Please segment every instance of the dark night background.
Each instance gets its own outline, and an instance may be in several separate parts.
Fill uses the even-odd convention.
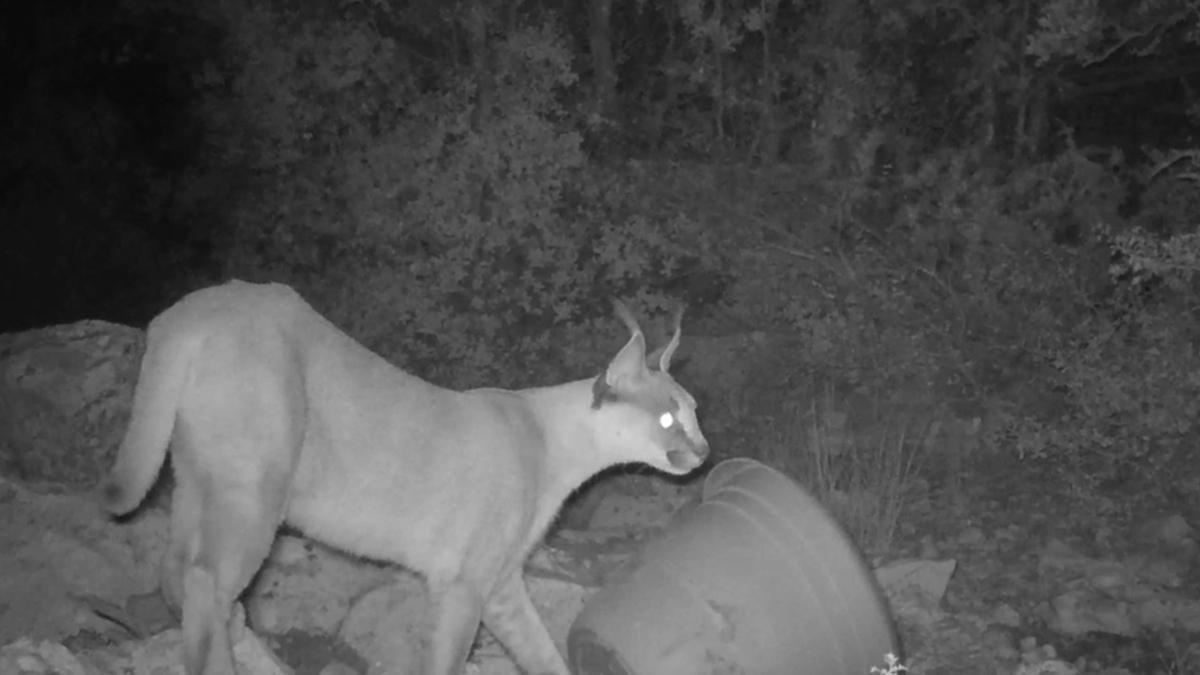
[[[1119,7],[1105,8],[1103,31],[1067,38],[1044,63],[1030,57],[1037,24],[1021,25],[1016,5],[956,3],[915,5],[864,2],[852,19],[838,14],[853,1],[816,6],[779,5],[769,32],[777,55],[764,76],[752,62],[765,39],[750,31],[724,56],[724,83],[693,87],[714,55],[681,35],[684,6],[615,7],[607,27],[590,22],[584,5],[519,5],[507,14],[487,8],[486,43],[503,40],[505,28],[552,23],[578,81],[555,92],[554,131],[580,132],[587,163],[606,171],[622,159],[698,162],[745,170],[765,166],[810,169],[814,179],[794,186],[800,192],[823,179],[856,180],[859,173],[918,171],[921,158],[941,152],[988,153],[995,163],[1034,163],[1064,151],[1064,138],[1081,148],[1124,151],[1106,167],[1121,175],[1125,212],[1136,208],[1148,181],[1144,147],[1192,149],[1197,52],[1188,22],[1166,8],[1148,19],[1123,16]],[[254,6],[222,12],[218,5],[109,1],[20,3],[3,8],[5,154],[2,172],[3,215],[9,243],[4,249],[4,329],[15,330],[90,317],[140,324],[185,289],[235,273],[227,261],[233,204],[262,197],[262,158],[245,156],[261,148],[230,147],[259,120],[245,119],[231,88],[256,46],[230,28]],[[372,25],[371,38],[395,41],[394,68],[422,81],[408,84],[426,93],[458,77],[482,77],[469,41],[473,28],[430,13],[436,4],[405,3],[339,12],[316,2],[279,5],[280,31],[301,31],[301,21]],[[750,113],[731,104],[721,124],[714,124],[713,86],[737,90],[730,98],[756,98],[764,77],[774,77],[772,97],[776,129],[767,144]],[[283,56],[296,60],[274,80],[252,85],[295,88],[319,50],[309,44]],[[387,82],[362,83],[359,103],[378,106],[388,92]],[[869,96],[840,81],[843,76],[882,82]],[[1045,118],[1037,128],[1016,128],[1014,117],[1036,112]],[[984,40],[997,53],[993,65],[973,58]],[[332,30],[322,40],[366,40],[366,34]],[[623,59],[605,73],[602,40]],[[835,61],[854,56],[861,72],[839,73]],[[821,96],[866,100],[826,104]],[[338,111],[310,123],[337,123]],[[837,157],[871,149],[877,157]],[[969,56],[954,64],[941,57],[950,53]],[[320,106],[321,91],[303,90]],[[409,59],[426,63],[417,73]],[[1003,84],[1016,75],[1027,83]],[[705,300],[720,290],[702,289]],[[1037,5],[1049,14],[1054,2]],[[989,87],[995,100],[981,100]]]
[[[177,17],[133,14],[119,2],[75,3],[8,4],[2,11],[5,151],[2,177],[3,219],[8,241],[3,253],[3,328],[16,330],[88,318],[143,324],[166,298],[164,287],[211,263],[204,241],[211,236],[213,220],[182,218],[173,209],[204,142],[202,121],[195,110],[200,101],[188,74],[216,44],[213,30],[203,36],[203,26],[182,27]]]
[[[1000,473],[967,462],[960,470],[997,491],[1005,479],[1064,502],[1048,507],[1094,530],[1097,512],[1198,508],[1200,478],[1190,454],[1200,417],[1200,337],[1196,313],[1200,199],[1200,13],[1192,0],[1142,4],[1064,0],[819,0],[804,3],[586,0],[327,3],[314,0],[8,2],[0,11],[0,123],[5,141],[0,158],[0,332],[22,331],[91,318],[139,326],[190,290],[233,277],[288,282],[348,333],[420,374],[445,385],[522,386],[592,371],[617,338],[606,299],[625,296],[656,327],[674,300],[687,303],[688,370],[718,452],[758,455],[798,476],[812,476],[804,446],[835,417],[837,433],[912,428],[894,447],[903,458],[949,443],[987,451],[1008,462]],[[917,473],[935,486],[954,472],[935,452]],[[911,532],[858,543],[879,553],[901,550]],[[840,478],[814,490],[845,490]]]

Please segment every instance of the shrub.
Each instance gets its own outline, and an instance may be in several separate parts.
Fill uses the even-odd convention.
[[[565,351],[558,344],[576,345],[602,322],[616,332],[608,298],[620,294],[649,309],[666,308],[669,288],[686,272],[714,261],[703,257],[705,235],[694,222],[677,214],[639,212],[629,207],[635,187],[585,167],[580,138],[568,125],[559,95],[575,84],[570,55],[551,20],[512,28],[489,42],[489,72],[442,63],[438,69],[422,68],[374,21],[342,16],[336,22],[260,8],[249,10],[232,42],[241,59],[229,96],[213,109],[234,110],[252,134],[229,135],[259,179],[256,197],[239,204],[236,229],[227,244],[227,275],[290,280],[336,322],[372,347],[404,356],[417,371],[447,384],[523,384],[561,376],[561,365],[599,367],[589,350]]]

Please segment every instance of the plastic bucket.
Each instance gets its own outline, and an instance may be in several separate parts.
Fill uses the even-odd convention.
[[[659,538],[650,541],[622,578],[591,596],[568,634],[568,659],[575,675],[869,675],[872,666],[882,667],[886,653],[900,654],[891,620],[869,569],[841,529],[813,497],[779,472],[751,459],[732,459],[717,465],[706,479],[701,504],[675,518]]]

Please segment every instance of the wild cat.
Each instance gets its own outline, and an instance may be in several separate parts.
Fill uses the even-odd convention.
[[[237,600],[267,556],[278,526],[285,522],[317,540],[357,555],[401,564],[425,577],[431,597],[430,633],[422,651],[425,675],[459,675],[481,621],[527,674],[570,674],[531,602],[522,575],[522,565],[569,493],[603,468],[622,463],[643,463],[670,474],[685,475],[703,463],[710,449],[697,423],[695,399],[667,373],[681,334],[677,315],[672,338],[648,367],[645,338],[629,310],[617,302],[617,311],[632,335],[599,376],[540,388],[453,391],[429,383],[388,363],[334,326],[286,285],[233,282],[191,293],[151,321],[130,421],[115,467],[99,494],[108,511],[120,515],[135,510],[156,479],[170,444],[176,483],[172,507],[171,544],[162,566],[164,596],[182,612],[185,670],[190,675],[235,674],[229,625]]]

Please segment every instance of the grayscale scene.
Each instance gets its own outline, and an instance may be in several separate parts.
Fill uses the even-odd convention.
[[[438,0],[68,0],[6,3],[0,11],[0,223],[7,238],[0,247],[0,675],[1200,675],[1200,288],[1200,0],[1105,2],[1086,0]]]

